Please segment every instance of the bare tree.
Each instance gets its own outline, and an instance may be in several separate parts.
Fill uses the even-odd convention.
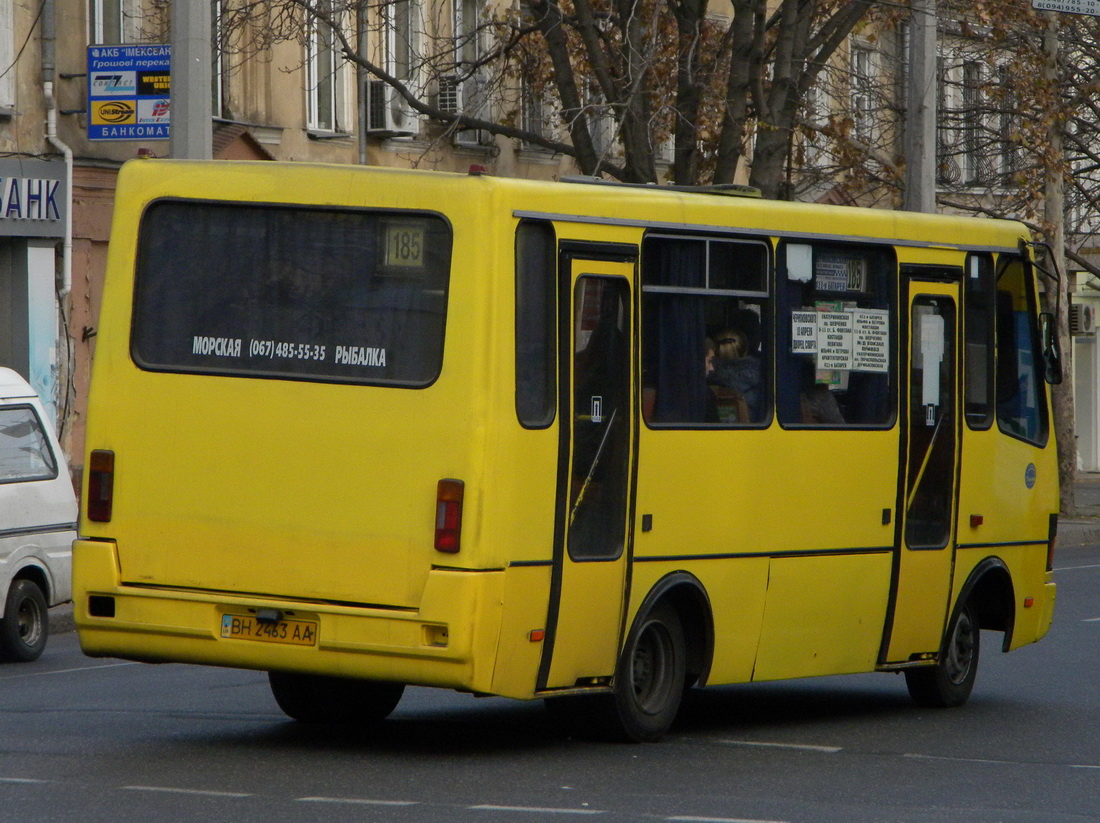
[[[475,25],[453,26],[455,3],[465,9],[464,0],[450,0],[420,16],[415,34],[395,30],[393,13],[416,0],[242,0],[224,4],[222,48],[254,53],[282,41],[304,41],[309,24],[329,29],[343,59],[371,78],[382,81],[408,110],[443,130],[475,129],[573,157],[583,174],[605,174],[628,182],[657,182],[659,161],[671,157],[671,180],[683,185],[732,182],[741,168],[748,168],[750,182],[771,198],[790,193],[783,185],[805,92],[872,5],[874,0],[785,0],[770,11],[766,0],[733,0],[731,18],[711,16],[706,0],[519,0],[518,7],[482,11]],[[478,110],[442,105],[441,85],[476,77],[495,105]],[[558,118],[557,128],[536,128],[523,113],[531,95]],[[398,68],[387,49],[401,49],[405,63]]]

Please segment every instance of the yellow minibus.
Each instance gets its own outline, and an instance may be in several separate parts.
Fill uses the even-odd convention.
[[[74,551],[75,619],[87,654],[265,670],[280,708],[299,721],[369,723],[387,716],[408,684],[533,699],[623,739],[657,740],[673,723],[685,687],[861,672],[901,672],[919,705],[959,706],[974,686],[981,629],[1001,632],[1004,652],[1040,639],[1051,625],[1058,480],[1047,381],[1058,353],[1045,337],[1029,234],[1015,222],[764,201],[737,187],[696,189],[610,184],[586,178],[554,182],[365,167],[137,159],[120,174],[90,395],[82,515]]]

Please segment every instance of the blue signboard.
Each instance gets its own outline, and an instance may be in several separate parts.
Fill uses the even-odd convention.
[[[142,45],[97,45],[88,47],[88,136],[90,140],[169,140],[170,108],[170,44],[146,44]]]

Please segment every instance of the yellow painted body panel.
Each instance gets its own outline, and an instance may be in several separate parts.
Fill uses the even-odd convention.
[[[868,431],[784,431],[775,420],[763,429],[706,431],[637,428],[631,556],[566,580],[560,592],[565,653],[548,658],[544,640],[552,599],[561,420],[539,430],[518,425],[515,408],[514,232],[521,217],[541,215],[553,224],[557,240],[640,244],[647,226],[756,229],[762,235],[834,232],[846,237],[1011,248],[1026,234],[1017,224],[680,193],[347,167],[148,161],[128,164],[122,171],[94,367],[86,444],[116,453],[114,516],[109,524],[83,520],[74,554],[74,613],[88,654],[348,675],[530,698],[538,695],[538,669],[552,659],[548,687],[570,687],[578,678],[611,676],[622,639],[653,587],[675,571],[694,577],[708,601],[714,627],[709,684],[873,670],[888,626],[896,532],[901,423]],[[130,359],[129,341],[139,216],[158,197],[432,211],[445,217],[454,234],[442,371],[434,384],[415,389],[142,371]],[[1041,638],[1050,623],[1055,589],[1045,568],[1047,523],[1058,502],[1053,438],[1041,449],[992,431],[972,432],[963,424],[956,559],[947,579],[951,605],[975,565],[994,554],[1011,570],[1017,605],[1012,647]],[[308,649],[221,638],[216,634],[221,613],[269,607],[319,622],[320,645]],[[465,481],[462,550],[451,556],[433,550],[436,481],[443,477]],[[893,625],[898,645],[935,652],[943,614]],[[904,261],[961,265],[961,251],[900,246]],[[115,617],[92,617],[88,596],[114,597]],[[918,589],[940,572],[914,564],[904,571]],[[586,614],[601,609],[600,630],[586,632]],[[1023,486],[1028,464],[1038,466],[1034,490]],[[969,514],[984,514],[984,524],[971,532]]]
[[[877,661],[888,600],[891,561],[888,554],[779,558],[772,560],[769,575],[768,595],[754,676],[754,681],[871,671]]]

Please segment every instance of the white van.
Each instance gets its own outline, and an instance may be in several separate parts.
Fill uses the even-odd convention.
[[[69,471],[57,440],[36,393],[24,379],[10,368],[0,368],[0,610],[0,661],[26,662],[38,659],[46,644],[48,629],[47,608],[71,600],[71,548],[75,533],[78,507]]]

